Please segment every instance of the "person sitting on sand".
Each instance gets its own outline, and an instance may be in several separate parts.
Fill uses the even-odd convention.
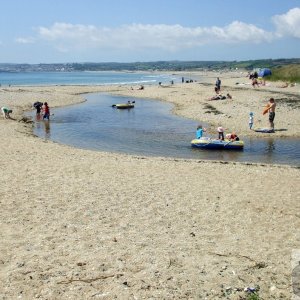
[[[226,98],[226,96],[222,96],[220,93],[220,95],[216,95],[208,99],[209,101],[216,100],[225,100]]]
[[[216,100],[220,100],[220,95],[216,95],[208,99],[209,101]]]
[[[232,99],[232,97],[228,92],[227,95],[226,95],[228,99]]]
[[[137,89],[139,90],[143,90],[144,88],[144,86],[142,85]]]
[[[278,87],[283,88],[287,88],[289,85],[287,81],[286,83],[285,83]]]
[[[206,132],[206,128],[203,128],[202,125],[198,125],[196,132],[196,137],[197,139],[201,139],[203,135],[203,132]]]
[[[6,107],[2,107],[1,110],[3,115],[5,119],[11,119],[10,114],[11,112],[12,114],[12,110]]]

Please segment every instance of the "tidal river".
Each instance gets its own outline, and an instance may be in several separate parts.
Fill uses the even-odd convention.
[[[198,122],[173,115],[171,111],[173,105],[156,100],[134,99],[104,94],[88,94],[86,102],[74,106],[52,109],[51,122],[37,121],[35,125],[35,134],[42,138],[50,139],[59,143],[76,147],[101,151],[116,152],[146,156],[155,156],[194,159],[199,159],[276,164],[286,164],[294,166],[300,166],[300,139],[287,138],[283,139],[267,138],[241,138],[245,143],[244,151],[204,150],[191,148],[190,142],[195,136],[195,132]],[[113,104],[127,102],[128,100],[135,101],[135,107],[131,109],[120,110],[112,107]]]

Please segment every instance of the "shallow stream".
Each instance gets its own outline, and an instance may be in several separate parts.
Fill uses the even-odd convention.
[[[155,100],[135,99],[124,97],[101,94],[88,94],[86,102],[77,105],[50,110],[52,115],[50,122],[36,121],[34,131],[39,137],[53,140],[62,144],[67,144],[75,147],[102,151],[117,152],[146,156],[155,156],[229,161],[277,164],[287,164],[300,167],[300,139],[290,138],[273,138],[271,133],[268,138],[246,138],[240,137],[245,143],[244,151],[207,150],[195,149],[191,147],[190,142],[195,136],[195,132],[198,122],[177,116],[172,114],[172,105],[167,103]],[[125,103],[129,100],[135,101],[135,107],[131,109],[119,110],[111,106],[117,103]]]

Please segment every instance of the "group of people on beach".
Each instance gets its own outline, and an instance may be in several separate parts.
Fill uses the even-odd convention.
[[[203,133],[206,132],[206,127],[205,129],[202,125],[198,125],[196,132],[196,137],[197,139],[201,139],[203,137]],[[217,129],[218,135],[218,139],[223,141],[225,140],[224,135],[225,129],[221,126],[220,125]],[[235,132],[233,132],[231,133],[226,135],[226,139],[233,142],[234,141],[239,141],[239,138]]]
[[[50,109],[47,102],[45,102],[43,103],[38,101],[34,103],[33,106],[36,110],[36,115],[38,120],[41,119],[41,115],[43,118],[43,120],[50,120]],[[1,107],[1,111],[5,119],[11,119],[11,118],[10,114],[14,111],[13,110],[7,107]]]
[[[270,98],[267,105],[264,110],[263,114],[266,114],[268,111],[268,116],[270,131],[274,131],[274,124],[275,114],[276,104],[274,98]],[[221,100],[225,99],[227,98],[226,97],[221,95],[220,93],[221,85],[221,81],[218,76],[215,86],[215,91],[217,95],[208,99],[209,100]],[[196,132],[196,138],[200,140],[203,136],[203,134],[206,130],[206,128],[203,128],[202,125],[198,125]],[[226,139],[231,141],[235,141],[239,140],[239,138],[234,131],[231,133],[226,135]],[[224,140],[224,133],[225,129],[221,126],[220,125],[217,129],[218,135],[218,139],[220,140]],[[254,113],[250,111],[249,116],[249,129],[252,129],[254,122]],[[257,72],[254,72],[249,78],[253,80],[257,80]],[[227,97],[228,99],[232,99],[232,97],[228,92]]]
[[[225,97],[223,94],[222,96],[221,91],[221,81],[219,77],[218,77],[215,84],[214,90],[216,94],[207,100],[211,101],[214,100],[219,100],[232,99],[232,97],[228,92]]]
[[[38,101],[34,103],[33,106],[36,110],[36,115],[38,120],[42,119],[41,118],[42,115],[43,119],[44,120],[50,120],[50,110],[49,106],[47,102],[45,102],[43,103]]]
[[[264,110],[263,114],[267,114],[268,112],[269,129],[273,131],[274,131],[274,123],[275,115],[276,103],[274,98],[270,98]],[[254,122],[254,114],[255,113],[251,112],[249,114],[249,129],[252,129]]]

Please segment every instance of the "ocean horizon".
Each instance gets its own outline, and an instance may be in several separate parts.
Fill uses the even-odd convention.
[[[0,83],[1,87],[8,86],[33,86],[56,85],[151,85],[161,83],[179,82],[179,77],[174,75],[161,73],[145,72],[130,72],[122,71],[124,72],[108,71],[85,71],[63,72],[60,71],[56,72],[0,72]]]

